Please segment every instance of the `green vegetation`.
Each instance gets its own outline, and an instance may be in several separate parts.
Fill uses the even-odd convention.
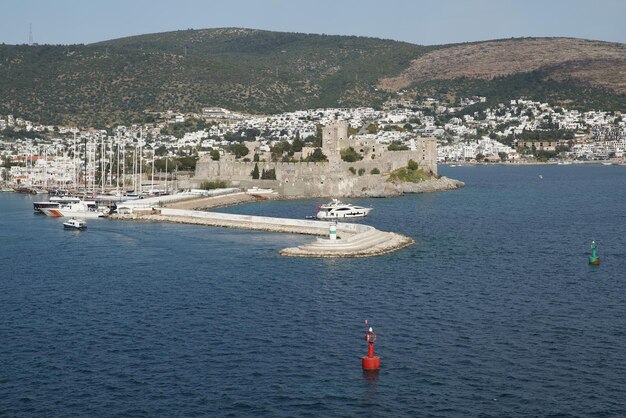
[[[387,149],[390,151],[402,151],[407,150],[410,148],[408,146],[404,144],[399,141],[393,141],[388,147]]]
[[[262,171],[261,178],[263,180],[276,180],[276,176],[275,169],[266,169],[268,170],[263,169]]]
[[[251,173],[252,180],[253,179],[259,179],[260,175],[259,171],[258,164],[255,164],[254,168]]]
[[[212,160],[217,161],[220,159],[220,151],[215,149],[210,152],[210,156]]]
[[[251,113],[274,113],[321,107],[379,106],[393,95],[377,87],[379,80],[398,75],[415,59],[437,49],[444,49],[453,45],[428,46],[364,37],[287,33],[231,28],[221,29],[186,30],[129,37],[88,45],[0,45],[0,114],[12,114],[41,124],[71,124],[104,128],[119,124],[156,123],[161,116],[157,113],[168,110],[199,113],[203,107],[216,106]],[[418,96],[448,99],[476,95],[487,96],[489,105],[521,97],[563,105],[568,108],[626,111],[625,97],[612,91],[567,79],[556,81],[550,69],[485,80],[465,78],[450,80],[425,80],[412,88]],[[209,126],[200,120],[190,120],[165,127],[165,132],[180,138],[186,132]],[[233,135],[228,139],[237,141],[253,139],[261,133],[250,129]],[[373,124],[365,128],[374,133],[380,128]],[[401,129],[411,130],[406,124]]]
[[[192,157],[180,157],[168,160],[168,171],[173,172],[174,170],[185,171],[194,171],[197,163],[198,157]],[[159,161],[159,167],[157,167],[157,162],[155,162],[155,169],[161,170],[161,166],[165,167],[165,159]]]
[[[411,159],[408,163],[407,167],[403,167],[395,170],[391,173],[389,179],[388,177],[387,182],[392,182],[396,183],[401,182],[407,182],[418,183],[422,181],[427,180],[433,176],[419,169],[418,163]]]
[[[342,160],[348,162],[354,162],[359,161],[363,159],[363,156],[358,153],[353,147],[348,147],[348,148],[340,150],[340,155]]]
[[[62,124],[74,123],[84,126],[112,126],[116,124],[155,122],[154,112],[170,110],[184,112],[200,112],[202,107],[219,106],[238,111],[257,113],[274,113],[308,108],[381,104],[389,95],[374,88],[380,77],[398,74],[416,57],[436,48],[373,38],[274,32],[233,28],[228,29],[187,30],[130,37],[87,45],[0,45],[0,114],[14,114],[39,123]]]
[[[369,124],[366,129],[368,133],[373,134],[377,133],[379,129],[378,125],[374,124]]]
[[[321,148],[316,148],[313,153],[303,160],[303,161],[308,162],[321,162],[328,161],[327,156],[323,154]]]
[[[375,175],[380,174],[380,170],[376,167],[371,170],[370,174]]]
[[[226,149],[230,152],[234,154],[236,158],[240,158],[249,154],[249,150],[244,144],[240,143],[234,143],[227,146]]]
[[[349,171],[354,175],[356,175],[356,170],[355,168],[351,166],[350,168],[349,166]]]
[[[205,181],[200,184],[200,189],[209,190],[221,188],[225,188],[226,186],[226,182],[224,181],[217,180],[215,181]]]
[[[179,139],[183,137],[185,133],[194,132],[205,129],[211,126],[213,123],[207,123],[203,120],[193,119],[189,119],[185,121],[186,122],[169,124],[161,129],[161,134],[173,135],[174,137]]]
[[[437,80],[421,82],[415,89],[418,99],[432,97],[445,101],[451,96],[456,97],[487,96],[487,102],[474,104],[453,116],[471,114],[475,111],[479,111],[499,103],[506,103],[512,99],[523,98],[553,104],[561,104],[567,108],[575,108],[582,111],[593,110],[602,110],[626,112],[626,96],[606,89],[585,85],[568,80],[560,81],[549,78],[549,71],[533,71],[531,72],[518,74],[486,80],[469,78],[461,78],[450,80]]]

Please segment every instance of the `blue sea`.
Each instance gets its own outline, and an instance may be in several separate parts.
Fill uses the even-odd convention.
[[[466,187],[457,191],[404,196],[400,198],[351,200],[375,208],[364,223],[414,237],[415,245],[379,257],[348,259],[285,258],[278,250],[310,241],[312,237],[185,225],[89,220],[87,231],[64,231],[60,220],[32,214],[32,202],[39,198],[0,192],[0,415],[8,417],[81,416],[257,416],[464,416],[546,416],[617,417],[626,415],[626,167],[594,165],[505,167],[501,166],[441,167],[440,173],[466,182]],[[265,202],[226,208],[220,211],[297,218],[312,215],[319,200]],[[383,366],[377,375],[365,375],[359,359],[366,353],[364,319],[371,322],[378,337],[375,348]],[[597,240],[601,266],[588,266],[591,240]]]

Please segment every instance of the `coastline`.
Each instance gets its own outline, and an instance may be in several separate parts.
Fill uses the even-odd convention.
[[[612,160],[598,160],[596,161],[563,161],[559,162],[555,161],[547,161],[543,162],[537,161],[511,162],[466,162],[462,161],[456,162],[439,162],[438,165],[450,167],[459,166],[487,166],[491,165],[512,166],[518,166],[551,165],[603,165],[622,166],[626,166],[626,160],[620,160],[616,161]]]

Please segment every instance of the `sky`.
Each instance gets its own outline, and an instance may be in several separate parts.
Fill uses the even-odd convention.
[[[375,0],[152,0],[0,0],[0,43],[13,44],[29,43],[29,31],[32,24],[32,41],[39,44],[84,44],[135,35],[193,28],[241,27],[276,31],[368,36],[428,45],[465,42],[528,36],[563,36],[626,43],[626,0]]]

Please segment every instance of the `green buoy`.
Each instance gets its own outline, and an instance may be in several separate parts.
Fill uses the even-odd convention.
[[[600,264],[600,260],[598,256],[597,255],[597,245],[594,240],[593,242],[592,240],[591,246],[591,250],[592,252],[590,257],[589,258],[589,264],[594,265],[598,265]]]

